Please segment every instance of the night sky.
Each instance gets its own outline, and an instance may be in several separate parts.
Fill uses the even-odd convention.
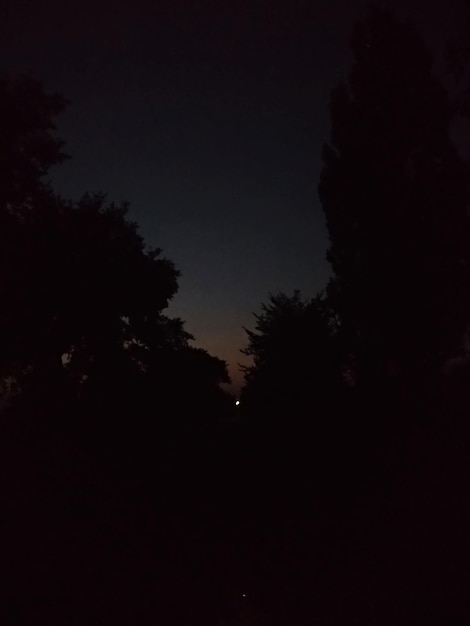
[[[129,200],[132,218],[139,222],[142,234],[150,245],[160,247],[182,272],[179,291],[168,312],[185,320],[198,345],[228,361],[235,391],[242,380],[237,365],[245,359],[239,350],[247,344],[242,326],[253,326],[253,314],[270,293],[300,289],[305,296],[312,296],[326,285],[329,269],[326,259],[327,238],[316,186],[321,167],[321,148],[329,133],[328,102],[331,89],[346,75],[351,61],[347,44],[354,24],[364,13],[366,2],[349,0],[315,0],[283,3],[261,0],[246,2],[213,1],[129,2],[18,0],[3,2],[0,10],[1,72],[31,71],[51,91],[59,91],[72,102],[67,112],[58,121],[58,134],[66,140],[71,160],[51,173],[54,188],[67,197],[77,198],[87,191],[105,191],[113,201]],[[415,1],[387,3],[418,20],[430,41],[438,48],[447,39],[461,3]]]

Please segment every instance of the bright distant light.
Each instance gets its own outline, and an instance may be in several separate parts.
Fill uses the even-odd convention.
[[[238,399],[235,403],[236,406],[240,405],[240,401]]]

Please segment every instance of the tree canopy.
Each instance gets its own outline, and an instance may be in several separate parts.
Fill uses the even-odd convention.
[[[417,381],[421,375],[428,382],[440,371],[446,360],[460,351],[470,316],[469,304],[468,199],[467,167],[450,139],[452,111],[446,91],[433,74],[431,58],[417,30],[411,26],[398,23],[386,10],[374,7],[364,22],[356,26],[351,42],[354,61],[348,80],[333,91],[330,104],[332,126],[330,143],[323,148],[324,165],[319,188],[330,239],[329,258],[334,274],[327,293],[337,313],[350,350],[356,356],[361,380],[372,386],[388,378]]]
[[[273,415],[278,415],[286,424],[289,420],[296,421],[300,415],[308,415],[313,419],[323,414],[326,405],[333,400],[332,396],[339,381],[338,361],[336,357],[335,320],[326,300],[320,295],[310,300],[304,300],[296,290],[291,297],[281,293],[269,296],[269,302],[261,304],[261,313],[254,315],[256,321],[255,330],[245,329],[248,337],[248,347],[242,351],[252,358],[252,364],[244,367],[245,386],[243,393],[243,404],[263,414],[266,421],[273,421]]]
[[[46,93],[40,83],[30,78],[11,79],[3,78],[0,82],[0,129],[3,138],[0,157],[3,167],[0,177],[0,218],[3,226],[0,236],[0,374],[5,384],[43,398],[57,396],[62,388],[74,397],[101,397],[119,404],[125,392],[135,403],[138,395],[149,400],[154,393],[154,401],[167,410],[173,401],[177,407],[182,403],[176,387],[193,386],[193,379],[221,393],[218,383],[229,381],[225,363],[190,346],[191,335],[185,330],[182,320],[168,318],[163,312],[177,291],[179,272],[171,261],[162,256],[161,250],[148,248],[135,223],[128,219],[128,204],[109,202],[104,194],[87,193],[77,201],[67,200],[55,194],[45,178],[50,167],[64,160],[63,142],[52,135],[54,117],[63,111],[66,103],[63,98]]]
[[[46,92],[41,82],[27,75],[14,78],[0,75],[0,206],[3,210],[16,211],[30,207],[33,200],[46,185],[44,178],[51,166],[61,163],[67,158],[62,149],[66,143],[52,134],[55,129],[54,120],[56,116],[64,112],[67,102],[62,96]]]

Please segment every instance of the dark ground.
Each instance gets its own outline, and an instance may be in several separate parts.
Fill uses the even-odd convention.
[[[266,624],[278,625],[427,624],[468,624],[468,481],[464,479],[462,459],[469,457],[455,446],[455,436],[436,431],[426,446],[408,445],[413,454],[399,453],[393,472],[368,457],[340,450],[343,444],[315,445],[313,436],[280,437],[252,431],[242,424],[230,424],[183,436],[149,430],[135,434],[103,428],[100,433],[88,427],[51,427],[48,432],[20,417],[4,421],[1,436],[0,625],[99,626]]]

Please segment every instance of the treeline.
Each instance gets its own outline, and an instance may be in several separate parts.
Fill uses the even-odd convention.
[[[47,172],[66,158],[63,143],[55,138],[53,121],[67,103],[30,78],[0,79],[0,371],[5,407],[1,416],[0,475],[4,508],[0,520],[2,559],[1,624],[179,624],[261,623],[284,624],[434,624],[467,623],[468,595],[468,460],[470,275],[468,166],[451,140],[451,126],[458,108],[432,70],[432,60],[416,28],[398,23],[388,12],[373,7],[351,37],[354,63],[348,78],[331,96],[331,140],[324,148],[319,190],[328,229],[332,278],[324,291],[310,300],[299,294],[273,294],[257,315],[245,352],[251,359],[237,412],[244,419],[233,430],[212,428],[223,414],[233,410],[233,400],[219,386],[228,380],[226,363],[192,346],[183,321],[166,316],[165,309],[177,290],[179,272],[160,250],[148,248],[123,205],[116,205],[101,194],[87,193],[78,201],[61,198],[47,182]],[[458,57],[461,72],[466,49]]]
[[[68,103],[60,96],[51,94],[34,77],[0,77],[0,373],[2,406],[0,413],[0,623],[5,624],[155,624],[155,615],[177,624],[189,604],[189,590],[177,611],[181,579],[191,560],[185,548],[211,500],[213,472],[207,471],[215,455],[208,442],[221,418],[233,409],[234,400],[220,385],[230,381],[225,362],[190,344],[192,338],[181,319],[169,317],[165,312],[178,287],[179,272],[160,250],[149,248],[128,215],[128,204],[116,204],[100,193],[86,193],[76,201],[59,196],[48,181],[49,169],[65,160],[64,143],[55,136],[54,121]],[[198,529],[210,526],[208,516]]]
[[[245,410],[268,426],[280,421],[287,427],[296,423],[313,430],[335,416],[365,433],[386,434],[392,438],[438,418],[453,422],[468,415],[470,288],[469,206],[468,165],[450,138],[455,115],[462,112],[462,98],[453,101],[433,70],[433,61],[417,28],[397,22],[387,11],[375,7],[369,11],[367,19],[355,28],[351,43],[354,60],[348,79],[334,90],[330,99],[331,139],[324,147],[319,192],[329,233],[328,259],[333,273],[326,290],[312,299],[303,299],[299,293],[272,295],[256,317],[255,329],[248,329],[248,345],[244,352],[252,357],[252,363],[245,368],[245,385],[242,398]]]
[[[80,200],[69,200],[59,196],[47,180],[49,169],[65,160],[64,143],[54,135],[54,120],[67,106],[65,98],[45,91],[40,82],[30,77],[3,77],[0,81],[0,132],[1,136],[0,199],[0,368],[4,404],[15,410],[61,414],[60,420],[67,421],[67,411],[93,414],[97,427],[103,421],[117,429],[121,419],[128,420],[130,414],[157,426],[169,426],[174,422],[189,424],[219,418],[233,403],[219,385],[230,380],[225,362],[189,344],[192,336],[185,330],[183,320],[168,317],[164,312],[177,290],[179,273],[172,262],[163,256],[161,250],[149,248],[128,216],[128,205],[111,202],[101,193],[85,193]]]
[[[279,623],[347,624],[352,623],[402,624],[466,622],[470,613],[468,590],[469,555],[468,508],[470,433],[470,343],[470,278],[469,165],[452,141],[452,125],[457,115],[468,115],[468,91],[461,79],[454,99],[433,72],[433,61],[416,27],[398,22],[388,11],[372,6],[365,20],[356,26],[351,41],[354,61],[347,80],[336,88],[330,98],[331,139],[323,149],[323,165],[318,189],[329,234],[328,258],[333,274],[325,290],[313,298],[303,298],[299,292],[272,294],[255,316],[255,327],[247,330],[246,354],[253,359],[246,370],[240,408],[263,456],[263,469],[277,485],[274,497],[287,509],[276,514],[280,524],[289,525],[295,519],[290,546],[305,532],[299,556],[281,558],[281,569],[292,559],[292,583],[279,576],[295,600]],[[448,81],[469,66],[466,43],[449,69]],[[333,592],[318,593],[331,568]],[[335,546],[329,559],[322,560],[324,546]],[[299,562],[304,563],[301,582],[294,577]]]

